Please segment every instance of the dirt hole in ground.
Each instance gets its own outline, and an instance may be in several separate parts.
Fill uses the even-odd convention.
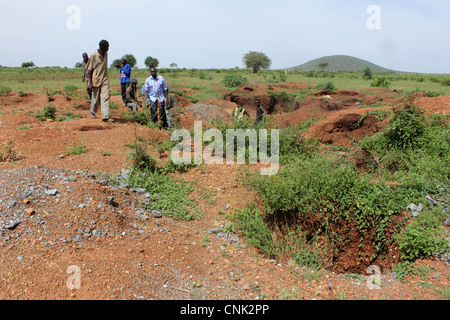
[[[86,125],[79,128],[79,131],[88,131],[105,130],[109,130],[113,128],[109,126],[93,125]]]
[[[392,240],[393,236],[406,217],[404,213],[393,217],[384,232],[386,241],[383,241],[383,247],[376,249],[376,232],[372,229],[359,231],[355,223],[339,220],[332,217],[326,218],[318,214],[311,214],[300,217],[293,214],[289,215],[274,214],[268,222],[275,234],[277,240],[285,244],[288,249],[281,254],[283,260],[298,259],[298,253],[304,251],[306,247],[308,251],[307,263],[318,265],[319,261],[323,262],[321,267],[336,273],[353,273],[366,274],[368,266],[377,265],[382,270],[389,270],[401,260],[396,242]],[[292,234],[293,230],[300,230],[300,236],[295,237],[293,242]],[[324,228],[324,219],[328,220],[328,228]],[[336,241],[339,237],[340,241]]]

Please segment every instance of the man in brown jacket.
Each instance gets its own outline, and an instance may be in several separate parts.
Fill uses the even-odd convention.
[[[87,67],[87,71],[89,86],[92,92],[91,105],[91,118],[96,118],[97,109],[99,104],[101,105],[101,113],[102,121],[109,122],[109,106],[110,98],[108,72],[108,57],[109,43],[105,40],[101,40],[99,44],[99,48],[90,55],[89,61]]]

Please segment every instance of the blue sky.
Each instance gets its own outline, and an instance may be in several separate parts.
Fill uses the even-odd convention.
[[[160,62],[160,67],[167,67],[174,62],[181,68],[226,68],[243,67],[242,56],[249,51],[265,52],[272,61],[271,69],[289,68],[323,56],[343,54],[367,60],[384,67],[402,71],[450,74],[450,65],[447,61],[450,54],[450,41],[447,34],[450,29],[450,2],[443,0],[340,0],[305,1],[297,0],[186,0],[142,1],[110,0],[106,1],[82,0],[2,1],[0,15],[0,64],[4,66],[20,66],[23,61],[32,61],[38,66],[62,66],[73,67],[81,58],[81,53],[85,51],[89,54],[98,48],[98,42],[103,38],[110,42],[109,62],[126,54],[133,54],[137,60],[138,67],[144,67],[144,59],[148,56],[156,57]],[[368,12],[369,5],[379,9],[378,13]],[[370,29],[367,24],[368,19],[376,28]]]

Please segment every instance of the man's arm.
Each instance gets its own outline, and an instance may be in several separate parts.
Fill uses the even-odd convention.
[[[92,91],[93,87],[92,72],[91,70],[87,70],[88,84],[89,87]]]
[[[92,76],[93,74],[93,63],[91,57],[88,61],[85,71],[85,73],[87,77],[88,81],[88,85],[91,90],[92,90],[93,86]]]
[[[83,75],[82,82],[85,82],[86,74],[86,70],[87,72],[86,68],[83,67],[84,73],[83,71]]]

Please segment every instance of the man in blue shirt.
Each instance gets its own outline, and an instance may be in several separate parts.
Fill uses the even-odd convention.
[[[120,76],[121,92],[123,102],[126,106],[126,90],[129,86],[130,84],[131,68],[127,61],[125,57],[122,57],[121,60]]]
[[[147,78],[142,88],[142,92],[150,107],[151,114],[152,120],[155,124],[158,121],[157,116],[157,107],[159,102],[160,106],[159,113],[160,120],[162,123],[162,127],[164,128],[168,127],[166,112],[165,104],[168,99],[168,90],[166,85],[165,80],[161,75],[157,75],[157,69],[153,66],[150,70],[151,76]]]

